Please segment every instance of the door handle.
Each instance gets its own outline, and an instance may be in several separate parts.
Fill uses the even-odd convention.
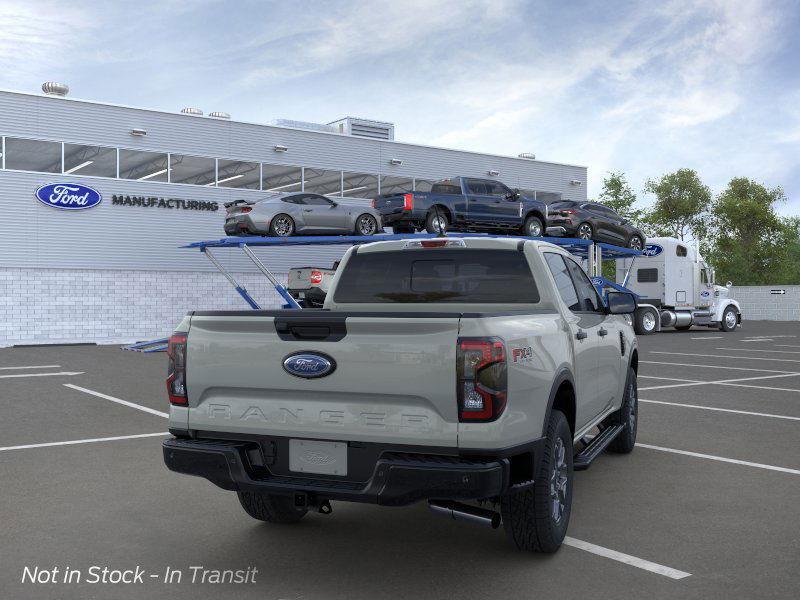
[[[313,209],[303,209],[303,212],[313,212]]]
[[[605,337],[607,334],[608,336],[608,331],[605,329],[601,328],[598,332],[598,335],[602,337]]]
[[[588,335],[585,331],[581,330],[580,330],[576,333],[576,338],[579,340],[587,339]]]

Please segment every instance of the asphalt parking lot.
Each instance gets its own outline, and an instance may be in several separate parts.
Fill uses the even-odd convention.
[[[400,510],[334,502],[333,515],[311,514],[296,526],[273,526],[254,521],[241,510],[235,496],[203,480],[171,473],[163,466],[160,443],[166,437],[165,354],[138,354],[106,346],[2,348],[0,352],[0,482],[0,598],[216,598],[223,594],[244,598],[305,599],[601,597],[605,598],[797,598],[800,581],[800,323],[748,322],[730,335],[706,328],[640,338],[640,405],[639,446],[631,455],[603,455],[586,471],[577,474],[569,544],[552,556],[525,555],[512,550],[501,532],[450,521],[430,513],[424,504]],[[72,568],[86,572],[93,565],[115,569],[144,569],[143,583],[22,583],[25,568],[60,569],[57,580]],[[259,569],[253,584],[190,583],[191,565],[212,569]],[[164,583],[167,568],[183,572],[182,582]]]

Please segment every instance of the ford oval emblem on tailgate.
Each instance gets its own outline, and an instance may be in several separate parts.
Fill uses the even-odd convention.
[[[330,357],[321,353],[309,352],[299,352],[290,355],[285,358],[283,362],[283,367],[285,371],[292,375],[303,378],[317,378],[326,376],[332,373],[336,367],[335,361]]]

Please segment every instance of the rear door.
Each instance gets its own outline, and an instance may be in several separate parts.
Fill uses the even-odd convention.
[[[467,219],[469,223],[476,224],[488,224],[495,220],[494,204],[499,199],[491,195],[485,181],[478,179],[474,179],[464,178],[464,190],[467,202]]]
[[[197,313],[192,317],[188,336],[187,385],[189,396],[189,428],[204,431],[220,431],[306,438],[456,447],[458,421],[455,394],[455,360],[459,323],[458,315],[420,317],[420,313],[387,313],[378,317],[332,312],[314,315],[309,311],[276,311],[272,313]],[[333,367],[327,376],[312,379],[293,375],[283,366],[288,357],[300,353],[325,357]]]
[[[599,411],[597,407],[599,400],[598,388],[596,384],[598,376],[600,335],[597,335],[603,320],[592,305],[586,304],[586,299],[579,294],[567,263],[572,261],[561,254],[545,252],[544,256],[555,282],[559,294],[570,312],[567,318],[574,351],[574,373],[577,391],[576,422],[578,430],[590,421]]]

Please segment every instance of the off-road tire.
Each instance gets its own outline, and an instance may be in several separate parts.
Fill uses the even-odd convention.
[[[518,549],[536,552],[552,553],[558,550],[566,534],[569,521],[573,488],[573,458],[572,435],[567,421],[563,413],[553,409],[548,422],[545,447],[538,472],[533,485],[523,489],[508,491],[501,496],[500,505],[503,524],[507,537]],[[555,451],[558,438],[562,442],[564,449],[564,459],[566,466],[566,478],[563,508],[560,519],[556,521],[553,515],[553,503],[551,497],[551,478],[556,457]]]
[[[448,216],[445,210],[440,208],[438,209],[432,209],[427,213],[425,228],[428,233],[437,234],[442,232],[436,227],[435,222],[437,217],[445,222],[443,230],[446,231],[450,223]]]
[[[608,447],[608,451],[615,453],[629,453],[634,449],[635,445],[638,426],[638,399],[637,376],[633,368],[629,367],[627,375],[625,391],[620,409],[613,415],[613,419],[608,419],[608,424],[624,424],[624,429],[611,443]]]
[[[269,234],[274,237],[290,237],[295,233],[296,229],[295,223],[293,219],[288,215],[281,213],[272,218],[270,223]],[[278,219],[287,219],[290,225],[290,229],[288,233],[278,233],[275,228],[275,224],[280,220]]]
[[[274,495],[255,491],[239,491],[237,494],[240,502],[246,513],[255,519],[267,522],[284,524],[295,523],[304,517],[307,512],[306,508],[299,509],[294,506],[293,496]]]
[[[528,237],[539,237],[544,236],[546,232],[544,224],[540,218],[535,216],[529,216],[525,221],[522,233]],[[538,224],[538,234],[535,232]]]

